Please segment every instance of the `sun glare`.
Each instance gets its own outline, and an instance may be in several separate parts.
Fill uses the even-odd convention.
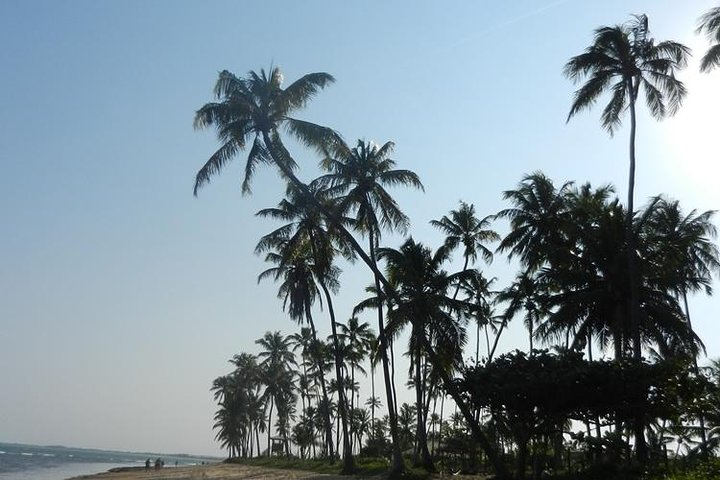
[[[717,184],[720,167],[720,151],[717,147],[718,135],[718,112],[720,112],[720,89],[718,85],[720,71],[715,71],[708,74],[701,74],[693,64],[681,76],[688,89],[688,95],[682,107],[675,117],[666,120],[663,130],[664,135],[661,141],[666,143],[673,174],[683,189],[690,190],[713,203],[720,201],[720,189]]]

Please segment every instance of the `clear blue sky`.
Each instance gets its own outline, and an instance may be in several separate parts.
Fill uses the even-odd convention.
[[[208,389],[213,378],[228,371],[227,359],[241,351],[256,351],[252,341],[268,330],[296,328],[282,312],[272,284],[255,284],[264,263],[253,254],[254,243],[274,225],[254,217],[256,210],[276,204],[283,187],[270,169],[257,175],[252,198],[240,196],[242,157],[193,199],[193,176],[217,145],[211,132],[192,131],[193,112],[210,99],[218,70],[228,69],[238,74],[278,64],[290,81],[307,72],[327,71],[338,79],[301,116],[336,128],[351,142],[358,138],[397,142],[395,161],[421,175],[427,193],[397,191],[397,197],[413,221],[412,236],[436,247],[442,239],[427,223],[455,207],[460,199],[474,203],[482,216],[502,209],[501,192],[514,186],[525,173],[540,169],[556,180],[615,184],[622,199],[626,195],[627,129],[611,138],[599,128],[599,108],[564,124],[574,87],[561,73],[565,61],[589,45],[594,27],[626,21],[630,13],[648,13],[654,37],[685,42],[700,55],[707,44],[693,33],[697,16],[716,4],[712,1],[662,2],[648,0],[468,2],[325,2],[35,1],[0,1],[0,291],[0,441],[173,452],[218,453],[211,429],[214,406]],[[700,76],[696,58],[681,76],[691,91],[679,116],[660,124],[639,116],[637,203],[662,192],[680,200],[686,210],[720,207],[716,138],[720,72]],[[712,357],[720,356],[717,298],[696,298],[692,302],[693,320]],[[337,309],[345,319],[370,278],[360,265],[346,270]],[[501,341],[502,350],[528,347],[519,321]],[[505,286],[515,269],[499,257],[489,271]],[[316,157],[295,149],[305,180],[316,174]]]

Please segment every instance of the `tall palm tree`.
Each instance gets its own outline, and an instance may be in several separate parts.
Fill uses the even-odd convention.
[[[374,275],[376,292],[382,292],[381,285],[387,289],[389,285],[377,266],[376,252],[383,230],[405,232],[409,224],[409,220],[386,189],[389,186],[412,186],[423,190],[419,177],[412,171],[395,169],[395,163],[390,157],[394,147],[392,141],[380,146],[359,139],[356,147],[352,148],[338,140],[327,147],[323,167],[331,173],[317,178],[316,183],[328,189],[328,194],[337,200],[340,213],[344,215],[353,215],[355,219],[354,228],[367,235],[369,244],[369,256],[367,260],[361,255],[364,261],[369,262]],[[404,469],[398,435],[396,413],[394,407],[393,388],[387,353],[388,345],[383,317],[382,306],[378,305],[378,330],[380,342],[380,350],[384,376],[393,450],[393,471],[398,472]]]
[[[431,340],[435,343],[435,351],[441,351],[449,364],[460,361],[466,338],[464,321],[472,306],[466,302],[450,297],[450,289],[468,273],[467,269],[451,276],[441,267],[449,258],[449,249],[443,246],[435,253],[410,238],[399,249],[383,248],[378,251],[378,257],[386,261],[387,277],[399,295],[400,300],[391,302],[388,314],[387,334],[396,337],[405,326],[411,326],[409,351],[414,371],[413,383],[416,391],[417,428],[418,444],[424,469],[433,470],[434,466],[428,449],[425,410],[425,384],[423,370],[426,346]],[[359,304],[359,309],[379,303],[375,297],[368,302]],[[450,316],[449,311],[457,312],[457,316]],[[435,364],[435,368],[450,368]]]
[[[352,249],[386,286],[387,282],[378,269],[376,265],[344,225],[342,219],[313,195],[308,186],[299,180],[295,173],[297,164],[285,146],[280,136],[282,127],[307,146],[322,150],[338,145],[342,149],[344,142],[334,130],[292,117],[293,113],[302,108],[322,89],[334,81],[333,77],[326,73],[313,73],[305,75],[283,89],[283,77],[278,67],[272,67],[268,73],[250,71],[244,79],[226,70],[220,72],[214,91],[218,101],[207,103],[196,112],[194,123],[196,129],[214,127],[221,145],[197,173],[194,190],[194,194],[215,175],[221,172],[225,165],[243,150],[247,149],[250,142],[242,191],[249,194],[252,177],[257,167],[263,164],[273,165],[279,170],[281,177],[308,199],[339,232]]]
[[[355,384],[355,369],[364,375],[366,374],[361,364],[369,353],[375,338],[374,333],[367,322],[360,322],[358,318],[353,315],[346,324],[338,323],[339,333],[339,337],[343,343],[347,344],[350,355],[347,359],[351,372],[351,384]],[[353,402],[350,407],[353,408],[358,404]]]
[[[349,259],[353,259],[353,252],[331,226],[327,226],[321,213],[309,199],[314,198],[320,203],[329,201],[321,197],[322,193],[318,191],[316,186],[311,186],[309,190],[314,197],[306,196],[289,184],[286,198],[281,201],[277,208],[260,210],[257,215],[279,219],[288,222],[261,239],[256,249],[258,253],[274,248],[279,249],[286,262],[294,262],[299,258],[310,256],[308,266],[312,276],[304,279],[304,282],[315,282],[323,292],[328,310],[331,326],[333,348],[337,381],[342,383],[343,359],[331,293],[337,293],[339,286],[338,276],[340,271],[332,262],[339,252]],[[353,463],[351,443],[352,436],[348,433],[350,408],[345,398],[344,391],[340,391],[338,401],[338,408],[342,422],[344,448],[343,453],[344,465],[343,470],[349,474],[353,469]],[[308,317],[307,305],[303,303],[304,309],[301,316]]]
[[[698,23],[697,33],[703,33],[713,43],[701,60],[700,72],[707,72],[720,65],[720,7],[716,7],[711,9],[701,16]]]
[[[686,93],[685,86],[675,76],[675,71],[685,67],[690,53],[688,47],[673,41],[656,42],[650,36],[647,17],[639,14],[632,22],[612,27],[601,27],[596,30],[593,44],[585,52],[570,59],[564,69],[565,75],[575,82],[586,81],[575,93],[568,120],[581,111],[591,107],[605,91],[611,91],[611,99],[603,111],[601,118],[602,126],[612,135],[619,126],[626,108],[630,113],[630,126],[628,196],[626,217],[628,246],[627,251],[631,289],[631,307],[630,314],[635,361],[640,362],[641,354],[637,274],[631,225],[634,214],[636,105],[641,88],[651,115],[658,120],[675,113],[679,108]],[[646,454],[644,442],[638,441],[638,456],[644,461]]]

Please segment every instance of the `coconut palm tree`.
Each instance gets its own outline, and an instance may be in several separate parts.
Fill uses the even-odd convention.
[[[347,344],[350,355],[347,359],[351,372],[351,384],[355,384],[355,369],[364,375],[367,373],[360,365],[369,353],[375,339],[374,333],[367,322],[360,322],[358,318],[353,315],[346,324],[338,323],[339,337],[343,343]],[[358,404],[352,401],[351,408],[355,407]],[[357,401],[359,403],[359,393]]]
[[[446,235],[445,244],[451,251],[462,245],[464,261],[463,270],[467,270],[469,263],[475,262],[480,255],[488,263],[492,263],[493,253],[485,246],[486,242],[500,241],[500,237],[495,231],[488,228],[494,216],[487,216],[482,219],[477,218],[474,205],[461,201],[458,210],[451,210],[449,216],[444,216],[439,220],[431,220],[430,224],[440,230]]]
[[[701,60],[700,71],[707,72],[720,65],[720,7],[716,7],[711,9],[701,16],[698,23],[697,33],[705,34],[708,39],[713,43]]]
[[[320,290],[315,280],[314,274],[316,270],[311,257],[308,245],[304,245],[304,249],[289,256],[284,244],[279,244],[278,248],[281,253],[275,252],[268,252],[265,260],[277,265],[259,274],[258,281],[267,278],[272,278],[277,281],[282,280],[278,292],[278,297],[283,299],[283,309],[287,309],[291,318],[299,322],[305,321],[309,324],[313,337],[314,358],[318,366],[323,401],[327,404],[327,386],[319,352],[320,348],[312,312],[312,306],[320,294]],[[324,430],[325,434],[325,447],[329,456],[333,458],[332,425],[326,409]]]
[[[288,403],[287,398],[292,395],[295,360],[291,347],[290,339],[284,336],[278,331],[268,332],[261,338],[254,342],[264,349],[257,354],[260,361],[262,383],[265,385],[265,396],[269,402],[268,429],[268,456],[271,456],[272,416],[274,406],[280,407]]]
[[[350,367],[349,385],[352,389],[350,398],[349,411],[355,411],[359,402],[359,389],[355,390],[355,372],[358,371],[363,375],[368,375],[361,364],[368,354],[375,336],[367,322],[361,322],[354,316],[348,320],[347,324],[338,323],[339,334],[338,335],[340,340],[347,348],[344,357],[346,362]],[[351,439],[355,438],[355,433],[353,430],[353,425],[351,422],[349,435]]]
[[[678,201],[671,201],[665,198],[658,198],[653,216],[650,221],[651,235],[656,237],[648,243],[659,247],[654,249],[657,254],[658,264],[664,266],[672,278],[680,276],[678,285],[674,288],[683,300],[686,320],[691,331],[692,327],[688,301],[688,292],[705,291],[708,295],[712,294],[712,275],[720,270],[720,252],[712,240],[718,234],[712,222],[715,211],[708,211],[698,214],[694,210],[684,217]],[[705,416],[701,413],[698,417],[700,425],[701,447],[704,457],[708,455],[708,442]],[[693,355],[692,362],[695,373],[699,373],[697,357]]]
[[[387,284],[376,264],[347,229],[340,217],[324,203],[318,201],[307,186],[295,176],[296,163],[282,141],[279,131],[283,128],[307,146],[325,151],[329,148],[341,151],[345,145],[340,136],[332,129],[292,117],[293,113],[302,108],[321,90],[334,81],[333,77],[326,73],[313,73],[305,75],[283,89],[283,77],[278,67],[272,67],[268,73],[250,71],[244,79],[226,70],[220,72],[214,91],[218,101],[207,103],[196,112],[194,123],[196,129],[214,128],[221,145],[197,173],[194,190],[194,194],[215,175],[221,172],[225,165],[249,146],[242,191],[249,194],[252,177],[258,166],[265,164],[274,166],[279,170],[281,177],[316,207],[383,284]]]
[[[310,73],[282,89],[283,77],[278,67],[273,67],[266,73],[264,69],[257,73],[251,70],[244,79],[226,70],[220,71],[214,90],[217,102],[207,103],[196,112],[194,123],[196,129],[215,127],[221,146],[197,173],[194,190],[195,196],[203,185],[209,182],[212,176],[220,173],[229,161],[252,142],[245,166],[245,176],[242,187],[244,193],[250,193],[252,177],[259,164],[271,164],[278,168],[282,176],[297,186],[299,182],[293,172],[298,167],[285,148],[278,132],[284,127],[301,141],[310,145],[316,145],[337,136],[331,129],[297,119],[290,115],[302,108],[322,89],[335,81],[328,73]]]
[[[374,274],[376,292],[381,292],[381,286],[388,287],[387,281],[377,267],[376,253],[383,230],[405,232],[409,225],[409,220],[386,189],[389,186],[412,186],[422,190],[423,186],[418,176],[412,171],[395,169],[395,162],[390,157],[394,147],[392,141],[380,146],[359,139],[356,147],[352,148],[342,141],[334,142],[327,146],[323,166],[329,173],[318,178],[315,183],[327,188],[329,196],[336,198],[339,211],[342,215],[351,215],[355,218],[354,228],[368,236],[370,266]],[[387,353],[388,343],[385,333],[382,306],[378,305],[378,328],[380,343],[380,350],[384,376],[393,447],[393,463],[392,470],[396,472],[403,470],[403,461],[398,438],[396,414],[394,406],[393,389]]]
[[[488,359],[490,356],[489,331],[490,327],[497,334],[497,325],[500,318],[494,312],[493,306],[495,292],[490,291],[490,287],[496,279],[486,279],[479,270],[471,270],[469,276],[465,279],[459,285],[462,290],[467,302],[471,303],[474,307],[472,315],[476,324],[476,342],[475,363],[479,365],[480,335],[480,329],[484,328]]]
[[[472,306],[466,302],[450,297],[450,288],[468,274],[467,270],[451,275],[441,268],[449,258],[449,248],[443,247],[433,254],[428,248],[410,238],[399,249],[383,248],[378,250],[378,257],[385,261],[388,279],[401,300],[391,302],[387,313],[388,319],[387,334],[395,337],[406,325],[411,327],[409,350],[414,372],[413,382],[416,392],[417,430],[418,444],[424,469],[433,470],[434,466],[428,449],[425,413],[425,384],[423,372],[426,346],[432,339],[435,346],[434,350],[442,353],[443,357],[448,359],[444,365],[433,364],[435,368],[449,369],[447,364],[460,361],[466,338],[464,321]],[[358,305],[358,309],[377,305],[378,297]],[[457,312],[457,317],[450,315],[451,311]]]
[[[575,82],[586,81],[575,93],[568,120],[581,111],[592,106],[605,91],[610,91],[611,97],[601,116],[602,126],[612,135],[619,126],[626,110],[630,111],[630,130],[628,195],[626,216],[627,250],[631,290],[630,318],[635,361],[640,361],[641,353],[637,273],[632,233],[632,221],[634,214],[636,107],[638,97],[642,88],[650,114],[658,120],[675,113],[679,108],[686,93],[685,86],[675,76],[675,72],[685,67],[690,53],[688,47],[673,41],[656,42],[650,37],[647,15],[638,15],[628,24],[597,28],[593,44],[585,52],[570,59],[564,69],[565,75]],[[643,461],[646,456],[644,443],[638,440],[638,455]]]
[[[501,241],[497,251],[503,252],[507,251],[509,260],[517,256],[528,273],[532,273],[546,265],[550,258],[555,258],[556,253],[566,249],[567,245],[562,235],[563,225],[567,220],[565,196],[573,184],[568,182],[556,188],[552,180],[539,171],[525,176],[515,189],[503,192],[503,199],[511,202],[513,207],[500,211],[496,216],[510,221],[510,231]]]
[[[262,238],[256,248],[256,252],[261,253],[273,248],[278,249],[285,262],[296,262],[298,258],[311,257],[304,262],[309,267],[309,271],[303,270],[304,274],[311,273],[311,277],[302,279],[304,283],[314,283],[319,286],[324,295],[330,318],[336,378],[342,384],[343,357],[338,333],[331,292],[337,293],[339,286],[338,278],[340,271],[332,262],[338,253],[349,259],[353,259],[353,252],[331,226],[327,226],[321,213],[308,199],[312,198],[320,202],[327,202],[314,185],[309,190],[314,197],[308,197],[291,185],[287,188],[287,198],[282,200],[276,208],[262,210],[257,214],[264,217],[270,217],[289,222]],[[343,454],[344,465],[343,470],[348,473],[353,470],[353,463],[351,443],[352,436],[348,433],[350,408],[345,398],[345,391],[339,391],[338,408],[342,422],[344,447]],[[304,308],[300,317],[308,315],[307,305],[300,302]],[[305,296],[307,286],[298,292]]]

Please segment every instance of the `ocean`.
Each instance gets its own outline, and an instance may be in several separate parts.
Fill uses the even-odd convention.
[[[218,458],[182,455],[169,455],[153,453],[141,453],[71,448],[60,446],[40,446],[6,443],[0,443],[0,480],[64,480],[76,476],[103,472],[115,467],[128,466],[144,466],[146,459],[150,458],[153,463],[158,456],[164,460],[166,468],[199,464],[203,462],[217,463],[221,460]]]

